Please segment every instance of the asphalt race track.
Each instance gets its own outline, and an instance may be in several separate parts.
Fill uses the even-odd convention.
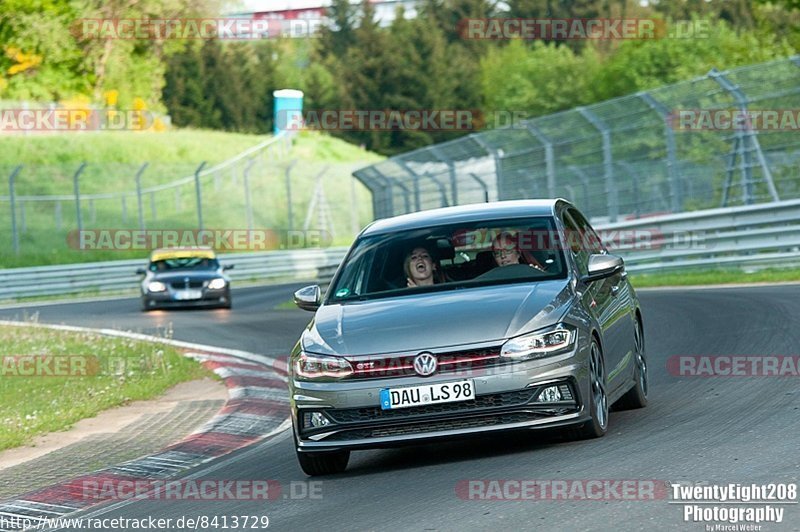
[[[670,503],[668,497],[651,500],[506,501],[461,499],[455,490],[459,481],[471,479],[616,480],[632,479],[716,484],[797,482],[800,475],[800,379],[796,377],[681,377],[668,374],[667,359],[675,355],[798,355],[800,350],[800,286],[641,291],[650,371],[650,406],[640,411],[612,412],[606,438],[572,443],[555,434],[521,433],[393,450],[354,452],[346,474],[314,479],[314,487],[322,496],[306,497],[307,479],[295,461],[290,433],[212,463],[198,478],[229,479],[273,479],[284,487],[277,501],[140,501],[89,512],[99,517],[269,516],[269,529],[286,530],[485,530],[496,529],[607,530],[612,527],[627,530],[656,529],[706,530],[702,523],[683,523],[683,505]],[[19,318],[38,312],[39,321],[98,327],[116,327],[151,333],[173,325],[173,338],[253,351],[271,356],[285,356],[312,314],[297,310],[273,309],[290,298],[297,285],[234,290],[234,310],[199,310],[140,313],[137,299],[52,305],[0,310],[0,319]],[[800,506],[785,505],[783,524],[765,524],[762,530],[800,530]]]

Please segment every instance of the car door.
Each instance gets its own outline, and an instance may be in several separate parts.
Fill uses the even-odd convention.
[[[634,336],[633,327],[633,319],[630,289],[623,272],[591,283],[584,297],[591,297],[587,301],[587,308],[593,310],[602,330],[609,393],[613,393],[615,389],[625,384],[625,379],[628,373],[625,369],[631,362]],[[581,275],[588,273],[588,262],[590,254],[606,254],[606,250],[597,234],[582,214],[574,208],[568,208],[565,213],[564,226],[575,233],[568,236],[570,247],[575,249],[574,255]]]

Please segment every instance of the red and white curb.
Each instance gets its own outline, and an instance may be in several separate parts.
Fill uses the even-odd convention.
[[[108,329],[100,330],[80,327],[0,321],[1,325],[26,326],[90,333],[168,344],[183,350],[187,356],[195,359],[222,378],[228,389],[228,399],[222,409],[198,430],[159,452],[74,478],[65,482],[30,492],[11,500],[0,501],[0,523],[7,523],[0,531],[21,530],[7,527],[9,523],[33,522],[40,523],[108,502],[102,493],[92,493],[86,486],[100,486],[129,481],[149,481],[169,479],[210,461],[281,433],[290,426],[290,413],[285,362],[242,351],[207,346]]]

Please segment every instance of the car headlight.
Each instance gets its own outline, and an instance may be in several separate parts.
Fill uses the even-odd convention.
[[[571,350],[577,337],[577,329],[562,323],[550,328],[510,339],[503,345],[500,357],[519,360],[545,357]]]
[[[299,358],[295,361],[294,368],[297,375],[307,379],[328,378],[341,378],[349,376],[353,373],[353,369],[350,363],[345,359],[340,357],[311,354],[301,352]]]
[[[227,284],[224,278],[215,278],[210,281],[208,285],[208,289],[216,290],[225,288],[226,284]]]
[[[148,284],[148,291],[151,292],[162,292],[166,290],[166,286],[164,283],[157,281],[153,281]]]

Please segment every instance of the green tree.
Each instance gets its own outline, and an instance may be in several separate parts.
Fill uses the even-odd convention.
[[[330,7],[327,8],[327,15],[333,25],[321,28],[320,45],[319,49],[323,58],[329,55],[339,58],[343,57],[347,50],[355,41],[355,29],[358,19],[356,7],[348,0],[333,0]]]

